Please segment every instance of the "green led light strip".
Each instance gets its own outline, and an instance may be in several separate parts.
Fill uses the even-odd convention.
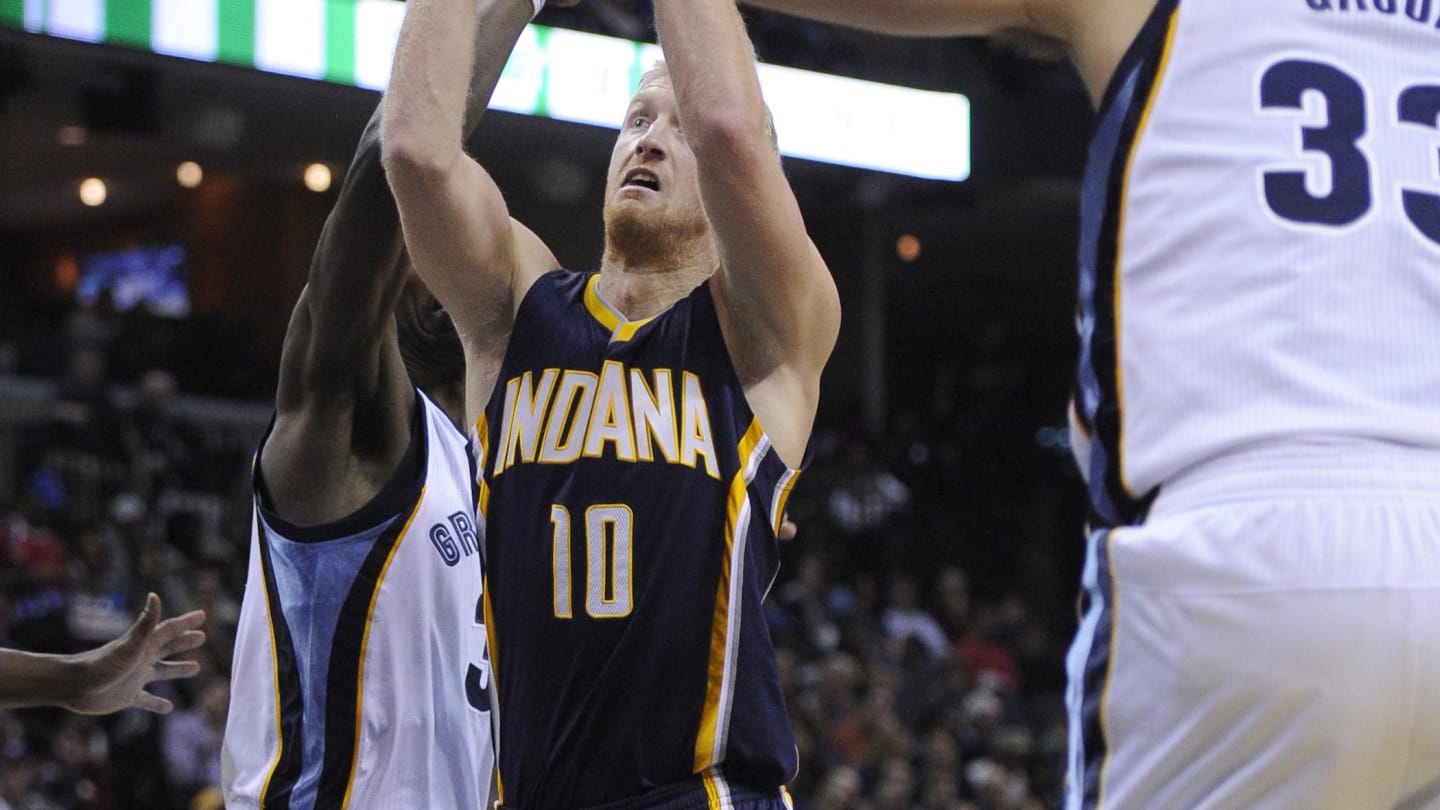
[[[75,40],[132,47],[171,56],[229,64],[379,90],[388,82],[390,62],[405,6],[397,0],[0,0],[0,25]],[[970,103],[965,96],[881,84],[769,65],[760,65],[761,85],[775,114],[782,152],[789,156],[927,178],[961,181],[970,174]],[[496,90],[492,108],[599,126],[616,127],[641,72],[661,56],[656,45],[532,25],[523,35]]]

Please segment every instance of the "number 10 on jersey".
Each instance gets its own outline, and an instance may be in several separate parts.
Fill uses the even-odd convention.
[[[592,619],[619,619],[629,616],[633,608],[633,511],[625,504],[592,505],[585,510],[583,551],[585,611]],[[552,561],[553,566],[554,614],[556,618],[574,619],[573,594],[576,587],[572,582],[572,521],[569,509],[555,503],[550,509],[553,532]]]

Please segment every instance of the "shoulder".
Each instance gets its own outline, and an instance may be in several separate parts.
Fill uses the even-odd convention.
[[[584,304],[587,296],[593,294],[590,287],[591,280],[596,277],[597,273],[571,270],[566,268],[555,268],[537,276],[517,303],[516,312],[517,321],[525,317],[534,317],[540,309]]]

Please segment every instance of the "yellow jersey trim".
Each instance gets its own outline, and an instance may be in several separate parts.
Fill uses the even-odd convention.
[[[498,657],[495,626],[490,593],[490,586],[487,574],[482,577],[482,598],[483,610],[490,662],[492,687],[498,695],[499,690],[498,677]],[[503,782],[497,760],[495,777],[496,783],[496,808],[503,804],[504,798]]]
[[[583,298],[586,309],[599,323],[611,333],[611,340],[622,342],[630,340],[640,328],[652,321],[654,317],[637,320],[630,320],[610,306],[599,294],[598,286],[601,276],[597,272],[587,281]]]
[[[284,748],[280,688],[280,677],[278,669],[278,647],[275,636],[275,627],[268,586],[268,579],[265,575],[261,561],[261,581],[267,618],[267,627],[271,643],[275,717],[276,743],[276,753],[259,794],[259,799],[262,809],[272,780],[283,756]],[[260,529],[257,533],[257,543],[265,542],[264,531]],[[258,510],[255,520],[259,521]],[[257,546],[256,553],[261,553]]]
[[[750,464],[750,457],[766,436],[758,419],[754,419],[738,445],[740,467],[733,476],[728,494],[725,527],[725,550],[717,589],[710,644],[706,694],[693,760],[693,771],[698,774],[716,764],[721,753],[718,749],[721,706],[726,677],[729,673],[730,600],[733,571],[733,554],[739,533],[747,527],[740,525],[740,516],[748,496],[747,468],[759,466]]]

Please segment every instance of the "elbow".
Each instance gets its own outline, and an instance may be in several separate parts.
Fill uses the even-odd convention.
[[[762,148],[768,151],[773,150],[773,140],[767,117],[763,114],[751,114],[746,110],[733,107],[717,107],[698,114],[685,122],[687,136],[698,153],[704,153],[718,158],[739,157]]]
[[[392,184],[423,183],[443,174],[449,168],[451,155],[436,148],[434,142],[428,142],[416,131],[387,119],[379,145],[381,162]]]
[[[381,143],[381,161],[392,183],[410,180],[422,180],[434,172],[435,159],[413,139],[400,134],[387,132]]]

